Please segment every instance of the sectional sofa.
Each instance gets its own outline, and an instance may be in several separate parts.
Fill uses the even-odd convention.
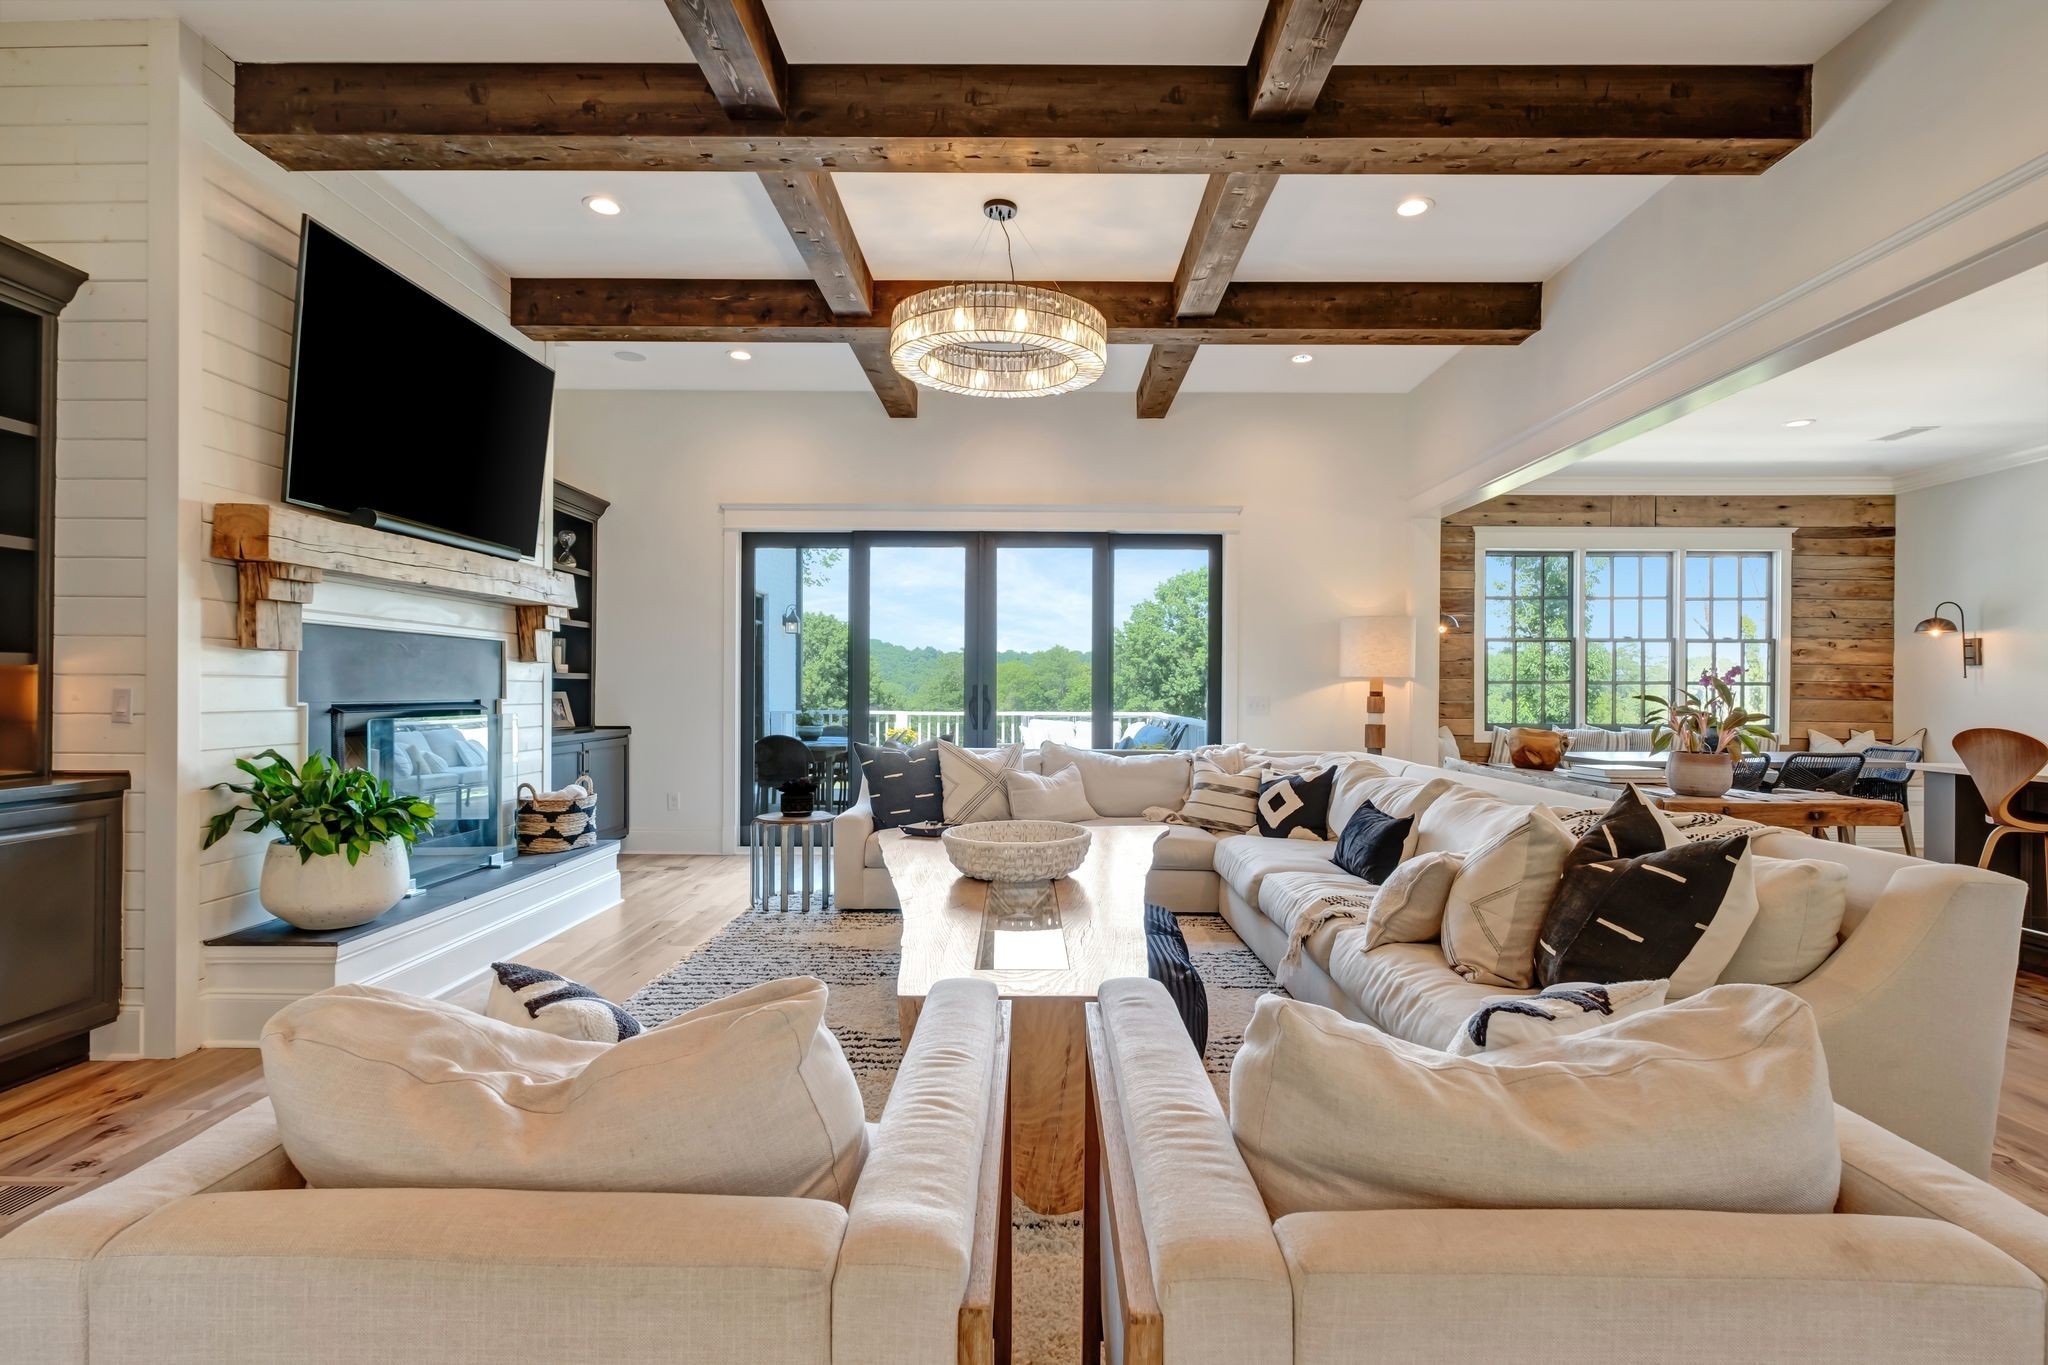
[[[1808,976],[1785,986],[1815,1006],[1838,1102],[1976,1176],[1989,1171],[2025,894],[2022,884],[2006,876],[1773,830],[1753,843],[1759,857],[1834,861],[1847,872],[1847,910],[1837,947]],[[1451,970],[1437,944],[1389,944],[1366,953],[1362,925],[1338,920],[1308,936],[1287,978],[1287,992],[1416,1043],[1441,1048],[1482,999],[1516,992],[1468,981]],[[1291,945],[1290,927],[1262,894],[1266,877],[1280,871],[1318,870],[1332,872],[1333,843],[1214,835],[1186,826],[1162,825],[1146,892],[1148,901],[1182,913],[1218,913],[1269,967],[1278,967]],[[1079,762],[1089,799],[1105,823],[1144,823],[1147,808],[1178,808],[1191,772],[1193,754],[1125,756],[1092,752]],[[1500,779],[1359,753],[1251,752],[1241,756],[1247,766],[1315,759],[1355,778],[1373,771],[1443,784],[1466,795],[1563,811],[1607,803]],[[894,831],[877,832],[864,794],[834,822],[835,881],[842,909],[886,909],[897,905],[881,853],[882,840],[904,837]],[[1337,831],[1356,807],[1341,778],[1330,821]],[[1027,749],[1019,766],[1037,772],[1041,755]],[[1424,836],[1414,853],[1440,847]]]

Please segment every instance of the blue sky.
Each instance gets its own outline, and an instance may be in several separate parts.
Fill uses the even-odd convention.
[[[1084,652],[1090,647],[1091,550],[1080,547],[1006,547],[997,550],[999,649],[1033,651],[1059,644]],[[871,560],[873,637],[909,647],[963,648],[965,550],[957,547],[876,547]],[[1205,549],[1119,549],[1115,554],[1113,580],[1115,620],[1119,623],[1168,576],[1207,565]],[[824,585],[805,589],[805,609],[847,616],[847,566],[844,558],[825,573]]]

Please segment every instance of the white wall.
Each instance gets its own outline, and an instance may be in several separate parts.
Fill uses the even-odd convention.
[[[150,24],[0,26],[0,233],[84,270],[92,277],[60,317],[55,559],[54,760],[61,769],[128,771],[132,784],[126,811],[122,1018],[96,1034],[95,1048],[105,1055],[133,1055],[141,1048],[146,942],[148,756],[152,720],[145,602],[151,567],[145,526],[153,458],[149,364],[160,355],[161,332],[153,333],[152,262]],[[109,716],[114,688],[130,691],[133,723],[115,726]],[[159,460],[172,453],[158,426]]]
[[[859,518],[864,526],[965,504],[946,519],[966,529],[1021,515],[1035,523],[1099,529],[1153,525],[1142,509],[1192,509],[1195,522],[1226,528],[1226,705],[1229,736],[1279,745],[1356,747],[1364,717],[1364,685],[1336,680],[1337,621],[1346,615],[1407,610],[1411,545],[1399,488],[1406,447],[1401,398],[1183,395],[1166,421],[1137,421],[1129,394],[1084,394],[1040,402],[994,402],[926,395],[917,420],[890,421],[869,394],[726,394],[571,392],[559,396],[557,461],[560,477],[612,501],[600,528],[598,722],[633,725],[632,849],[689,851],[721,847],[736,679],[732,659],[737,587],[723,504],[811,504],[824,508],[807,525]],[[1390,690],[1390,736],[1402,746],[1406,690]],[[734,512],[757,526],[780,513]],[[1246,714],[1253,698],[1265,698],[1269,715]]]
[[[1416,390],[1418,511],[1477,501],[1514,486],[1495,483],[1542,460],[1758,361],[1814,331],[2048,223],[2048,82],[2041,79],[2041,54],[2048,49],[2048,5],[2038,0],[1895,0],[1814,66],[1814,138],[1760,177],[1679,177],[1546,284],[1542,330],[1519,347],[1465,349]]]
[[[2048,540],[2042,536],[2040,513],[2048,504],[2048,460],[1992,474],[1900,494],[1897,501],[1895,716],[1902,732],[1927,725],[1932,755],[1953,762],[1952,738],[1958,731],[1976,726],[1998,726],[2048,738],[2048,579]],[[1956,638],[1915,636],[1911,628],[1945,599],[1962,605],[1971,634],[1983,634],[1986,664],[1964,677]]]

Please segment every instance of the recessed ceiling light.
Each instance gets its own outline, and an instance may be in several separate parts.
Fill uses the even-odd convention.
[[[1399,201],[1395,210],[1398,215],[1404,217],[1416,217],[1427,213],[1434,205],[1434,201],[1430,198],[1420,195],[1410,195]]]
[[[1803,428],[1815,425],[1818,419],[1810,418],[1798,418],[1784,422],[1783,426],[1787,428]]]
[[[1310,353],[1296,353],[1291,358],[1292,363],[1299,365],[1303,365],[1311,363],[1315,357]]]
[[[589,210],[603,216],[616,216],[622,212],[622,207],[616,199],[608,195],[599,194],[586,197],[581,201]]]
[[[734,349],[728,351],[729,358],[736,361],[749,361],[752,357],[752,353],[744,349]]]
[[[628,350],[618,350],[613,353],[614,357],[620,361],[636,363],[645,361],[647,357],[644,353]]]

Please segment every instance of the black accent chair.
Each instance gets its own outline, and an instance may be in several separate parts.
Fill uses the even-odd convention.
[[[1856,782],[1864,764],[1864,755],[1860,753],[1829,754],[1797,753],[1786,757],[1770,790],[1785,791],[1810,791],[1843,796],[1854,795]]]
[[[1896,802],[1909,811],[1909,784],[1914,775],[1910,765],[1922,761],[1922,749],[1910,746],[1871,746],[1862,751],[1863,766],[1853,788],[1853,795]],[[1917,856],[1909,817],[1900,828],[1907,856]]]
[[[1769,759],[1764,754],[1739,758],[1735,762],[1731,787],[1736,790],[1759,791],[1763,789],[1769,770]]]

